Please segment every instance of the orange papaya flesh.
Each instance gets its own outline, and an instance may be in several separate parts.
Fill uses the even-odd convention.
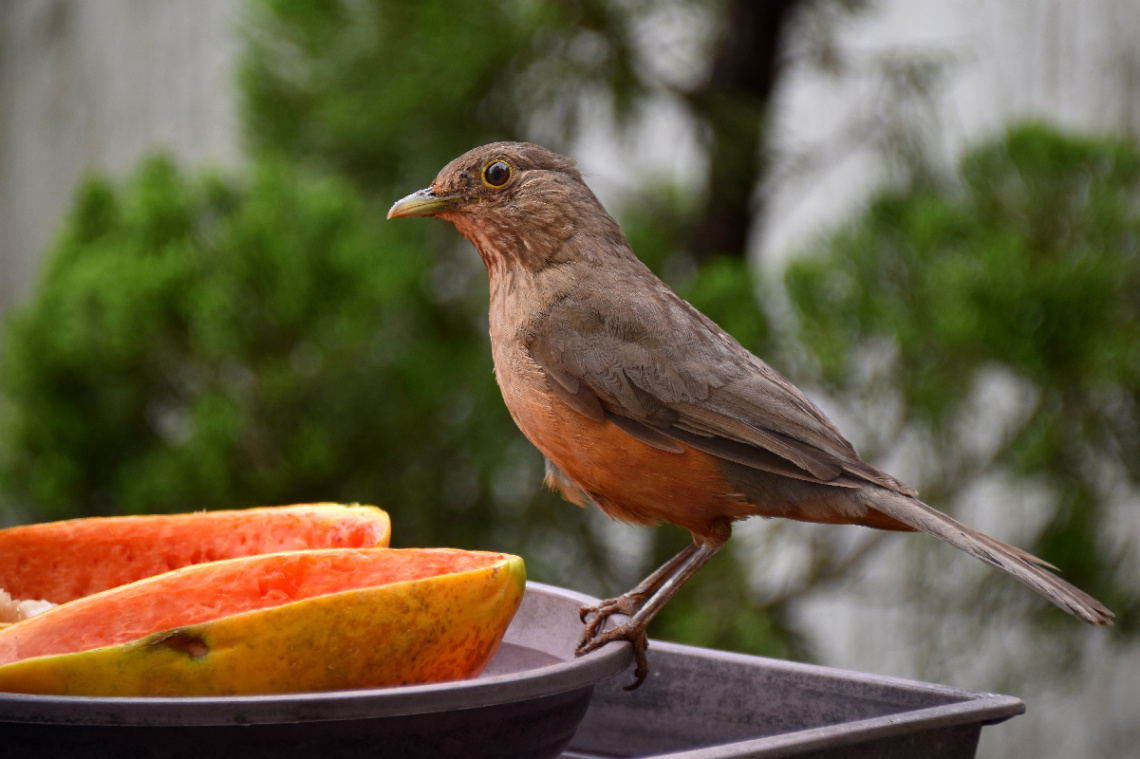
[[[522,560],[512,555],[442,549],[373,549],[310,550],[266,555],[194,565],[79,599],[0,630],[0,691],[105,696],[246,694],[368,687],[442,681],[475,676],[488,664],[521,601],[526,580]]]
[[[391,528],[387,514],[376,507],[311,504],[186,514],[89,518],[20,526],[0,530],[0,587],[16,599],[37,599],[59,604],[144,578],[194,564],[253,555],[314,548],[347,548],[387,546]]]

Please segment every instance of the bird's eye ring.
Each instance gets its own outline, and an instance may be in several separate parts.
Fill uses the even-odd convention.
[[[502,187],[508,183],[512,176],[512,169],[505,161],[497,160],[486,165],[483,170],[483,180],[488,186],[496,188]]]

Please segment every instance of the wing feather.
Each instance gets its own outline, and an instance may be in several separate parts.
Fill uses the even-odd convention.
[[[551,390],[575,410],[596,422],[606,418],[635,438],[662,451],[681,453],[683,445],[759,470],[838,487],[855,487],[861,479],[910,495],[914,490],[866,463],[821,411],[785,378],[747,350],[716,325],[679,298],[656,289],[656,297],[628,298],[619,304],[582,303],[570,297],[559,298],[543,316],[542,329],[532,329],[528,347],[532,359],[544,373]]]

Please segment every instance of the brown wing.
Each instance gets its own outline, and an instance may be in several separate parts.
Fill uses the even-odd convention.
[[[911,496],[914,490],[865,463],[825,415],[792,384],[672,292],[652,287],[616,294],[606,289],[594,290],[587,300],[563,296],[543,316],[527,344],[532,358],[545,374],[551,390],[577,411],[597,421],[606,418],[637,439],[664,451],[680,453],[684,445],[752,468],[807,481],[843,487],[856,487],[865,480]]]

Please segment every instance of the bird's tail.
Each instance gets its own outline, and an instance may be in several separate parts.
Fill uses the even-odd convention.
[[[928,533],[1016,578],[1064,610],[1092,625],[1111,625],[1114,614],[1096,599],[1045,569],[1049,564],[1027,552],[990,537],[959,522],[914,498],[881,488],[864,488],[862,492],[866,505],[920,531]]]

